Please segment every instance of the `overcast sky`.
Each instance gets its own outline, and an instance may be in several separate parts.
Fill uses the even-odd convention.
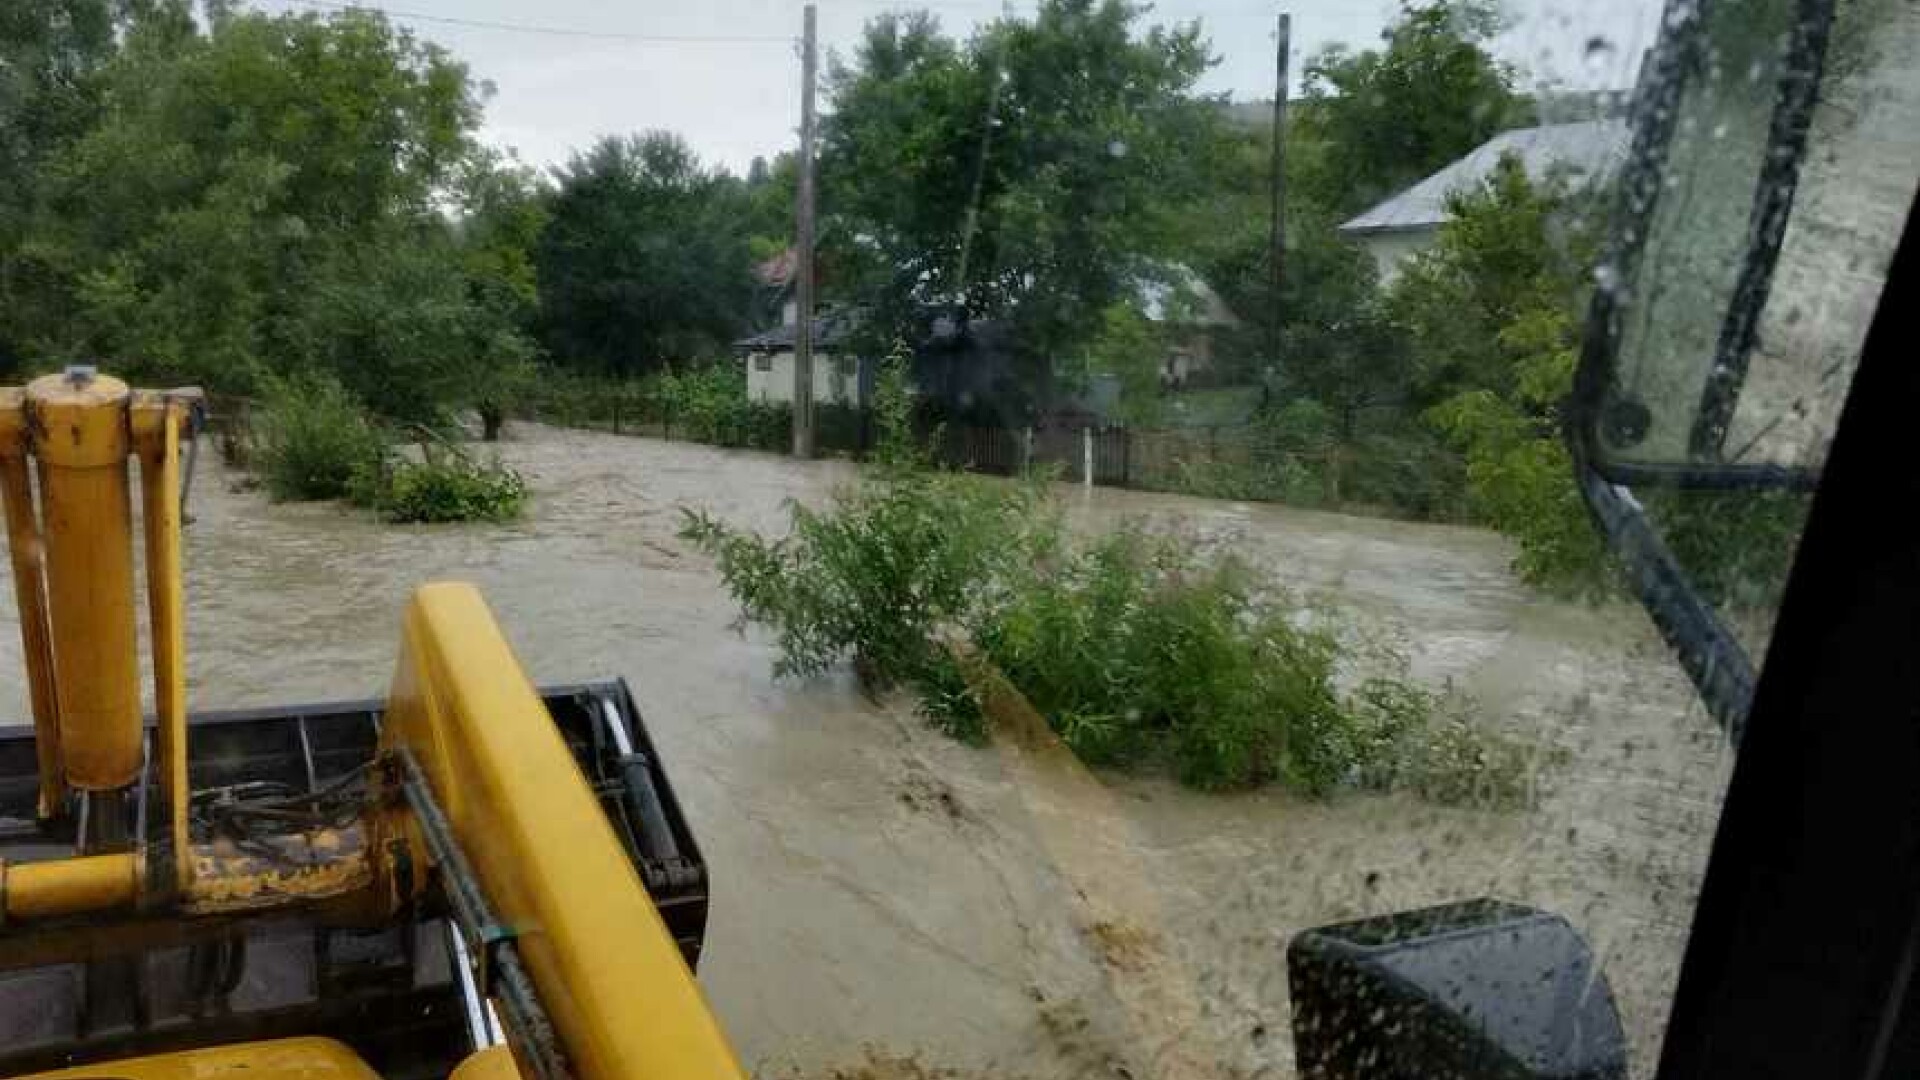
[[[769,156],[794,145],[799,112],[801,0],[712,0],[672,3],[661,0],[366,0],[418,34],[447,48],[496,89],[486,106],[485,137],[538,166],[556,165],[600,135],[658,128],[680,132],[704,159],[741,171],[756,154]],[[1274,78],[1274,20],[1279,9],[1292,13],[1292,68],[1296,82],[1305,58],[1330,42],[1370,46],[1397,5],[1390,0],[1285,0],[1278,6],[1235,0],[1171,0],[1154,5],[1150,22],[1200,20],[1219,60],[1201,87],[1242,100],[1271,98]],[[1530,84],[1544,80],[1574,88],[1626,88],[1657,27],[1661,0],[1508,0],[1513,28],[1498,41],[1497,52],[1526,70]],[[1035,1],[958,0],[905,4],[884,0],[818,0],[821,49],[848,55],[865,21],[888,10],[931,9],[949,32],[962,35],[1005,10],[1031,12]],[[251,0],[260,11],[277,12],[340,6],[315,0]]]

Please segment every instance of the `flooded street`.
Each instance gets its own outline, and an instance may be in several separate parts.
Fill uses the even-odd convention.
[[[1155,776],[1092,775],[1056,755],[1006,745],[970,750],[924,727],[906,702],[869,703],[850,677],[776,683],[769,644],[733,628],[736,611],[706,559],[675,538],[682,507],[702,506],[731,523],[780,529],[785,499],[817,500],[856,475],[850,465],[516,424],[501,451],[534,491],[527,519],[510,526],[390,527],[331,505],[272,505],[203,453],[187,538],[190,698],[197,709],[382,695],[396,654],[400,612],[414,584],[449,577],[477,582],[535,680],[557,682],[619,676],[629,681],[706,853],[715,898],[701,980],[747,1065],[765,1076],[1292,1076],[1284,947],[1296,931],[1337,919],[1489,894],[1561,912],[1591,941],[1619,999],[1638,1077],[1650,1074],[1729,761],[1720,738],[1637,607],[1589,608],[1541,599],[1509,574],[1510,547],[1491,533],[1158,494],[1060,489],[1074,525],[1095,530],[1140,517],[1240,551],[1306,598],[1324,599],[1408,654],[1417,677],[1473,695],[1491,723],[1564,748],[1568,764],[1546,776],[1542,806],[1526,813],[1448,810],[1397,796],[1311,801],[1275,792],[1206,796]],[[0,631],[0,714],[28,717],[9,586]]]

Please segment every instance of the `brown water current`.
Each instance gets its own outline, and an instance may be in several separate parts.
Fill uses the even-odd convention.
[[[1368,633],[1405,651],[1418,678],[1472,694],[1491,723],[1565,749],[1536,810],[1502,812],[1439,808],[1402,796],[1351,796],[1320,803],[1273,791],[1219,796],[1186,791],[1165,778],[1088,772],[1066,757],[1007,745],[970,750],[924,727],[905,701],[869,702],[849,677],[775,682],[765,638],[741,631],[709,561],[675,538],[682,507],[703,507],[734,524],[780,529],[786,500],[817,501],[856,475],[850,465],[519,425],[499,450],[532,484],[526,520],[507,526],[387,527],[332,505],[275,505],[203,454],[187,540],[190,691],[196,709],[381,695],[396,653],[400,612],[413,585],[442,578],[477,582],[535,680],[628,679],[710,862],[714,904],[701,980],[746,1063],[765,1076],[1292,1076],[1284,947],[1294,932],[1332,920],[1487,894],[1562,912],[1595,946],[1619,1000],[1639,1075],[1650,1075],[1730,757],[1639,610],[1557,603],[1528,590],[1509,574],[1510,546],[1488,532],[1139,492],[1061,489],[1073,527],[1097,531],[1137,517],[1240,552],[1303,597],[1337,605]],[[27,717],[10,583],[0,589],[0,717]]]

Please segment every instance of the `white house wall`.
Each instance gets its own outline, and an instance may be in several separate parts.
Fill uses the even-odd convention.
[[[750,402],[789,403],[793,402],[794,356],[792,352],[747,354],[745,361],[747,367],[747,394]],[[834,356],[816,353],[813,362],[813,397],[817,404],[856,404],[858,391],[857,369],[850,365],[845,374],[840,374]]]
[[[1433,227],[1366,234],[1358,239],[1374,262],[1382,285],[1389,283],[1396,277],[1404,261],[1433,245],[1437,232]]]

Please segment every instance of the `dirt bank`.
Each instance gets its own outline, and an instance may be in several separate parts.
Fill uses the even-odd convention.
[[[853,475],[848,467],[639,439],[521,427],[501,450],[533,483],[530,519],[505,527],[386,528],[330,506],[271,506],[203,456],[188,544],[191,687],[196,708],[371,695],[385,688],[408,587],[437,577],[481,584],[525,663],[540,681],[626,676],[666,757],[711,863],[716,900],[702,979],[744,1059],[766,1076],[1290,1076],[1284,945],[1294,931],[1333,919],[1489,893],[1560,910],[1591,937],[1619,996],[1641,1073],[1649,1072],[1726,766],[1719,742],[1638,611],[1545,603],[1510,578],[1506,544],[1484,532],[1129,492],[1064,493],[1076,524],[1095,529],[1141,514],[1241,548],[1299,591],[1336,599],[1411,654],[1417,674],[1472,691],[1497,721],[1564,745],[1572,760],[1535,813],[1442,810],[1397,797],[1313,803],[1276,793],[1200,796],[1156,777],[1090,776],[1070,761],[1009,746],[969,750],[926,730],[901,703],[869,704],[846,678],[775,684],[767,644],[730,628],[735,612],[704,560],[674,538],[681,506],[703,505],[733,522],[777,528],[786,498],[816,499]],[[25,717],[10,587],[0,587],[0,712]]]

